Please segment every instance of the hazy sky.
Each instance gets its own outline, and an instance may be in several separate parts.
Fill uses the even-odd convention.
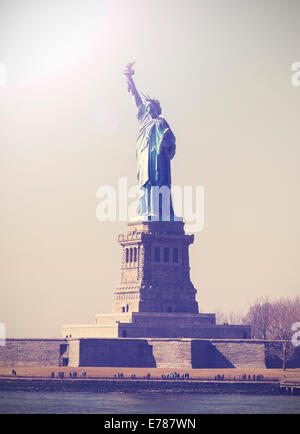
[[[177,138],[177,153],[172,163],[173,182],[178,185],[205,186],[205,228],[196,235],[190,250],[192,280],[198,292],[197,297],[201,311],[247,311],[248,304],[264,294],[274,298],[300,294],[300,157],[300,87],[291,86],[291,65],[300,60],[300,0],[97,0],[0,0],[0,70],[6,71],[6,85],[0,87],[0,283],[1,287],[0,322],[6,323],[8,337],[45,337],[60,336],[60,324],[93,322],[96,313],[111,311],[113,288],[119,284],[121,253],[116,237],[127,229],[125,222],[101,223],[96,219],[97,189],[103,185],[118,185],[118,177],[128,177],[128,185],[136,184],[135,140],[138,128],[134,103],[127,91],[123,69],[129,61],[136,60],[135,77],[138,89],[160,100],[164,114]]]

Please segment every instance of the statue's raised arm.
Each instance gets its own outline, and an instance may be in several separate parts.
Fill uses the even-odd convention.
[[[126,76],[127,80],[128,87],[128,91],[131,92],[134,97],[137,107],[138,107],[143,104],[142,101],[142,100],[137,90],[134,82],[132,77],[134,74],[135,73],[133,69],[132,68],[135,63],[136,62],[132,62],[127,65],[126,64],[126,69],[124,71],[124,75]]]

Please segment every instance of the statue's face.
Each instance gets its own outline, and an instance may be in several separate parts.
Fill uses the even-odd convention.
[[[146,108],[148,112],[151,116],[153,118],[157,118],[161,113],[161,108],[159,103],[152,101],[146,103]]]

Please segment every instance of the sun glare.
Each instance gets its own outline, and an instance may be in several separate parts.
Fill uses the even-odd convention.
[[[107,2],[100,2],[99,6],[92,9],[86,8],[83,3],[77,5],[72,2],[65,1],[60,3],[55,1],[46,5],[29,4],[16,12],[12,9],[6,11],[7,15],[6,23],[8,36],[6,57],[4,61],[8,63],[14,79],[18,81],[29,80],[51,76],[84,60],[92,52],[93,43],[105,22],[107,8],[103,7]]]

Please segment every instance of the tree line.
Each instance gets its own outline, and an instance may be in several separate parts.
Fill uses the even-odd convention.
[[[251,336],[253,339],[274,340],[279,341],[273,345],[273,354],[280,358],[282,361],[283,370],[286,368],[286,363],[293,355],[296,347],[291,343],[297,329],[293,328],[293,324],[300,323],[300,297],[288,298],[283,298],[276,300],[272,300],[266,296],[253,302],[249,307],[248,312],[244,315],[237,313],[225,313],[221,311],[216,312],[217,323],[238,324],[246,324],[251,326]]]

